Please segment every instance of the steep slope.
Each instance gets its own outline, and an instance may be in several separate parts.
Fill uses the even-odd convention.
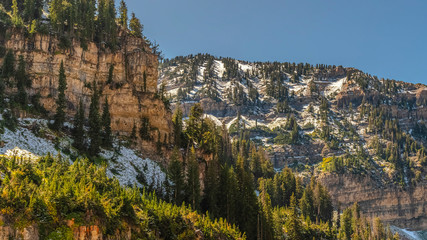
[[[162,137],[172,135],[171,115],[161,99],[157,97],[157,83],[158,73],[157,68],[158,64],[157,57],[143,39],[131,36],[123,32],[119,35],[121,42],[121,48],[116,51],[112,51],[108,49],[101,49],[94,43],[89,43],[86,51],[82,48],[80,42],[74,40],[68,48],[61,48],[58,38],[50,35],[36,34],[29,36],[19,30],[11,29],[6,33],[7,37],[4,41],[5,48],[13,51],[15,56],[23,55],[27,65],[27,71],[32,77],[31,95],[40,94],[40,103],[50,112],[54,112],[56,107],[55,100],[57,93],[57,89],[60,64],[63,60],[66,73],[68,87],[66,91],[67,107],[67,116],[73,116],[81,98],[87,113],[89,108],[92,82],[96,82],[104,97],[107,97],[110,104],[111,126],[114,131],[122,135],[130,135],[134,125],[139,129],[141,125],[141,118],[148,118],[151,128],[156,129],[151,132],[153,138],[157,139],[158,131]],[[0,58],[1,65],[4,58]]]
[[[391,224],[414,229],[427,229],[427,210],[424,203],[427,180],[425,176],[427,163],[425,152],[427,128],[424,120],[427,116],[426,100],[427,88],[423,85],[380,79],[355,69],[333,66],[270,62],[246,62],[228,58],[217,58],[203,53],[195,56],[177,57],[163,62],[160,67],[159,88],[167,92],[172,100],[173,109],[179,101],[185,115],[189,113],[189,108],[196,102],[200,102],[207,116],[219,124],[224,124],[235,137],[245,128],[253,141],[266,147],[271,160],[277,170],[287,166],[301,171],[303,176],[317,175],[330,190],[335,202],[346,207],[357,201],[361,203],[362,210],[370,217],[379,216]],[[356,182],[357,176],[365,180]]]

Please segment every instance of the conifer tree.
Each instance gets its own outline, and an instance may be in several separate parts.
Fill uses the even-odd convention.
[[[73,146],[77,149],[81,151],[85,151],[85,145],[84,143],[85,139],[84,124],[85,120],[84,111],[83,101],[84,100],[80,99],[79,104],[74,120],[73,138],[74,138]]]
[[[121,0],[120,3],[119,11],[120,13],[120,17],[119,22],[121,26],[125,29],[127,29],[128,25],[128,9],[125,1],[123,0]]]
[[[147,78],[146,71],[144,71],[143,74],[143,91],[146,92],[147,92]]]
[[[108,148],[112,147],[112,137],[111,122],[111,118],[109,110],[109,105],[107,97],[105,97],[105,101],[103,109],[102,118],[101,117],[102,123],[102,129],[103,127],[102,136],[102,146]]]
[[[88,118],[89,125],[89,129],[88,136],[90,140],[89,150],[89,154],[92,156],[96,156],[99,152],[102,139],[101,138],[101,119],[99,113],[99,95],[96,82],[93,82],[93,90],[89,112],[89,120]]]
[[[31,81],[29,80],[29,76],[26,74],[25,63],[23,56],[21,55],[19,58],[18,68],[15,74],[15,79],[17,86],[18,92],[16,98],[17,96],[17,101],[22,107],[26,107],[27,103],[28,103],[28,98],[26,90],[27,87],[31,87]]]
[[[9,81],[7,80],[14,75],[15,69],[14,71],[15,62],[15,58],[13,53],[12,50],[9,50],[6,55],[3,62],[2,69],[2,77],[5,81]]]
[[[132,133],[131,131],[130,139],[131,139],[133,143],[137,140],[137,134],[136,136],[137,129],[135,121],[133,124]]]
[[[182,147],[183,145],[183,141],[184,137],[183,132],[183,120],[182,122],[183,115],[180,103],[178,102],[176,106],[175,111],[173,115],[172,120],[174,128],[174,142],[176,146]]]
[[[142,37],[143,26],[140,22],[140,21],[135,15],[135,13],[132,13],[132,16],[129,25],[130,30],[132,35],[136,37]]]
[[[297,207],[296,199],[294,194],[292,194],[290,201],[290,207],[291,213],[285,225],[288,235],[289,239],[297,240],[301,240],[305,239],[303,234],[303,230],[301,224],[301,220],[299,219]]]
[[[61,61],[61,63],[59,73],[59,77],[58,96],[56,102],[57,107],[56,109],[56,113],[54,117],[54,121],[53,126],[54,129],[58,130],[62,128],[65,121],[65,113],[66,103],[65,90],[67,89],[67,85],[65,71],[63,61]]]
[[[218,161],[215,157],[214,159],[210,160],[207,165],[206,175],[204,179],[204,191],[203,198],[201,203],[202,207],[202,210],[206,211],[210,213],[214,216],[218,216],[219,212],[217,204],[218,185],[219,175],[219,165]]]
[[[5,103],[4,105],[5,91],[5,82],[3,77],[1,75],[0,78],[0,110],[4,107]]]
[[[169,177],[173,184],[172,189],[172,199],[175,204],[179,205],[181,204],[183,200],[184,180],[184,174],[181,161],[179,159],[179,153],[180,155],[179,148],[175,147],[172,154],[171,159],[171,161],[169,165],[168,173]]]
[[[21,17],[19,13],[18,5],[17,0],[12,0],[12,21],[13,25],[17,27],[21,27],[23,24],[22,18]]]
[[[237,177],[233,167],[229,167],[228,165],[224,165],[221,170],[218,191],[217,199],[219,211],[222,217],[226,218],[229,222],[234,223],[236,222],[237,200],[238,186],[237,181]]]
[[[201,139],[202,130],[201,128],[202,124],[203,110],[200,103],[197,103],[191,108],[189,118],[187,122],[187,126],[186,133],[191,143],[198,143]]]
[[[186,193],[187,203],[191,204],[192,208],[195,209],[199,209],[200,199],[200,191],[199,170],[198,161],[197,161],[194,147],[192,147],[188,155],[187,162],[187,166],[186,187]]]

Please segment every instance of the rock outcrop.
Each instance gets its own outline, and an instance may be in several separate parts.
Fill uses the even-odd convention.
[[[328,189],[333,199],[335,207],[339,203],[342,209],[348,207],[356,202],[360,205],[361,210],[366,217],[373,218],[378,217],[386,223],[392,225],[413,230],[422,230],[427,229],[427,185],[421,183],[415,186],[404,188],[394,185],[383,185],[368,176],[364,176],[351,174],[340,175],[336,174],[322,174],[319,179]]]
[[[60,64],[63,61],[67,78],[67,85],[66,96],[68,103],[67,115],[73,116],[81,99],[83,100],[87,115],[89,108],[93,82],[96,82],[102,93],[101,103],[105,102],[103,98],[108,98],[110,107],[112,130],[122,135],[129,135],[134,125],[140,127],[142,117],[148,117],[154,139],[156,140],[159,131],[163,141],[164,135],[171,136],[171,115],[161,99],[157,97],[158,65],[157,57],[143,39],[130,36],[124,33],[120,35],[120,48],[114,52],[108,49],[102,49],[94,43],[88,43],[87,50],[83,49],[79,41],[72,41],[71,45],[65,49],[60,47],[60,41],[54,36],[37,34],[29,38],[17,30],[9,30],[8,37],[4,41],[5,48],[13,50],[16,56],[22,55],[27,63],[27,72],[31,75],[32,81],[31,95],[40,94],[40,103],[52,114],[56,108],[55,99],[57,95],[58,79]],[[114,69],[112,81],[108,81],[110,69]],[[0,59],[0,63],[4,60]]]

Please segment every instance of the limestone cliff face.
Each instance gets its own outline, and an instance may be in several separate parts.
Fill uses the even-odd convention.
[[[144,40],[122,33],[120,37],[120,48],[113,52],[107,49],[100,49],[95,43],[88,43],[87,51],[83,49],[78,41],[73,41],[70,47],[65,50],[59,47],[59,40],[53,36],[37,34],[29,38],[17,31],[9,31],[9,36],[4,43],[5,47],[14,51],[16,56],[23,55],[27,63],[27,72],[31,74],[33,86],[30,94],[40,93],[42,105],[52,113],[56,110],[55,98],[57,94],[59,67],[63,60],[66,73],[68,88],[66,92],[68,103],[68,115],[73,116],[80,100],[83,99],[87,115],[92,91],[90,86],[95,80],[102,91],[101,103],[105,102],[103,98],[107,97],[110,104],[111,119],[113,131],[127,135],[132,131],[134,123],[139,127],[142,117],[148,117],[152,128],[160,131],[161,136],[171,135],[171,115],[160,99],[156,97],[158,74],[158,60]],[[113,82],[108,82],[109,70],[114,65]],[[155,140],[158,135],[157,131],[153,132],[153,136]]]
[[[403,228],[408,228],[414,230],[420,230],[427,229],[427,184],[421,183],[412,187],[402,188],[398,186],[385,186],[379,183],[368,176],[363,176],[351,174],[340,175],[334,174],[324,174],[318,177],[322,183],[328,188],[336,207],[339,201],[342,210],[357,201],[365,216],[371,218],[378,217],[388,224],[397,226]]]

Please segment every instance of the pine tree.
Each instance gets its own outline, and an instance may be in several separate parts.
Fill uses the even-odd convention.
[[[219,165],[218,161],[215,157],[214,159],[210,160],[207,165],[206,175],[204,179],[204,191],[203,198],[201,203],[202,207],[202,210],[210,213],[214,216],[218,216],[219,214],[217,200],[218,188],[219,172]]]
[[[112,137],[111,122],[111,118],[109,110],[109,105],[107,97],[105,97],[105,101],[103,109],[102,118],[101,117],[103,130],[102,133],[102,146],[108,148],[112,147]]]
[[[12,21],[13,25],[17,27],[21,27],[23,24],[22,18],[21,17],[19,13],[18,5],[17,0],[12,0]]]
[[[305,239],[303,234],[303,230],[301,224],[301,220],[299,219],[297,207],[296,199],[294,194],[292,194],[290,201],[290,207],[291,213],[285,225],[288,235],[289,239],[297,240],[301,240]]]
[[[79,104],[76,114],[74,118],[74,123],[73,136],[74,140],[73,145],[77,150],[84,151],[85,149],[85,145],[84,143],[85,139],[84,124],[85,120],[84,111],[83,101],[81,98]]]
[[[182,147],[183,145],[183,141],[184,137],[183,132],[183,120],[182,122],[183,115],[180,103],[178,102],[176,106],[175,111],[173,115],[172,120],[174,128],[174,142],[176,146]]]
[[[119,24],[125,29],[127,29],[128,25],[128,9],[126,4],[124,0],[121,0],[119,9],[120,15]]]
[[[149,119],[148,117],[142,117],[141,120],[141,127],[139,132],[140,134],[141,139],[144,140],[148,141],[151,140],[150,130],[150,126]]]
[[[137,139],[137,134],[136,136],[137,129],[136,124],[134,121],[132,131],[130,136],[130,140],[131,139],[134,144]]]
[[[29,77],[26,73],[26,68],[24,59],[22,55],[20,56],[19,57],[19,61],[18,68],[15,74],[15,79],[17,86],[18,92],[16,97],[18,102],[22,107],[26,107],[28,103],[28,98],[26,90],[27,87],[31,87],[31,80],[30,82]]]
[[[186,194],[187,202],[191,205],[193,209],[199,209],[200,201],[200,188],[199,171],[199,167],[194,147],[192,147],[189,154],[188,153],[187,164],[186,189]]]
[[[65,90],[67,89],[67,85],[65,71],[63,61],[61,61],[61,63],[59,73],[59,77],[58,96],[56,102],[57,107],[56,109],[56,113],[54,117],[54,121],[53,126],[54,129],[58,130],[62,128],[65,121],[65,115],[66,101]]]
[[[171,163],[170,161],[168,172],[169,178],[172,182],[173,183],[172,190],[172,198],[174,203],[180,206],[183,200],[184,180],[184,174],[181,161],[179,159],[179,153],[180,155],[179,148],[175,147],[172,154],[171,159]]]
[[[143,74],[143,91],[146,92],[147,92],[147,78],[146,71],[144,71]]]
[[[4,102],[5,94],[5,83],[4,78],[0,76],[0,110],[2,110],[5,105],[5,100]]]
[[[191,108],[189,118],[187,122],[187,125],[186,134],[191,143],[198,143],[201,139],[201,135],[202,133],[201,128],[202,124],[203,110],[200,103],[197,103]]]
[[[90,140],[89,150],[89,154],[92,156],[97,156],[100,150],[101,140],[101,119],[99,113],[99,94],[97,88],[96,82],[93,82],[93,90],[89,112],[89,117],[88,121],[89,123],[89,129],[88,136]]]
[[[14,70],[15,62],[15,58],[14,54],[12,50],[9,50],[4,58],[3,64],[2,67],[2,77],[5,81],[9,81],[7,80],[14,75],[15,69]]]
[[[142,37],[143,26],[140,22],[140,21],[135,15],[135,13],[132,13],[132,16],[129,25],[130,30],[132,35],[136,37]]]
[[[114,64],[111,64],[109,70],[108,78],[106,83],[108,84],[112,84],[113,83],[113,79],[114,75],[113,76],[114,70]]]

